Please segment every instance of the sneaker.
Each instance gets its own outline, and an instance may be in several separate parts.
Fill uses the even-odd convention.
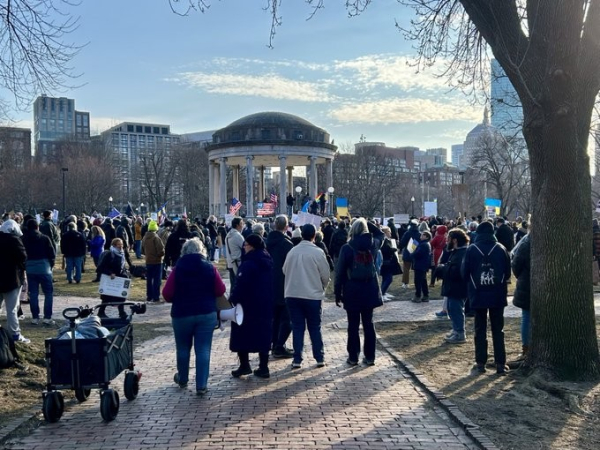
[[[422,297],[421,301],[424,302],[429,302],[429,297],[427,296],[423,296],[425,297]]]
[[[234,378],[238,378],[242,376],[243,375],[248,375],[252,373],[252,370],[250,366],[245,366],[247,367],[240,366],[239,368],[232,371],[231,373]]]
[[[317,361],[316,367],[319,368],[325,367],[326,363],[323,361]]]
[[[462,344],[466,342],[466,339],[464,334],[455,333],[455,334],[450,337],[446,338],[445,339],[446,342],[452,344]]]
[[[422,298],[418,297],[415,296],[411,301],[411,302],[416,303],[421,303],[421,299]]]
[[[390,299],[396,298],[394,297],[396,296],[390,293],[386,293],[386,296]]]
[[[31,342],[30,339],[26,338],[21,334],[15,334],[17,335],[13,335],[13,341],[16,343],[28,344]]]
[[[294,362],[296,361],[292,362],[291,367],[292,369],[296,369],[301,368],[301,362]]]
[[[262,378],[266,378],[264,379],[270,378],[270,373],[268,368],[258,368],[253,371],[254,376],[255,376]]]
[[[448,318],[448,314],[447,311],[438,311],[440,312],[436,312],[435,315],[438,318]]]
[[[451,338],[452,336],[456,335],[456,333],[453,329],[452,331],[445,335],[445,339]]]
[[[284,347],[283,349],[275,350],[272,351],[272,356],[275,358],[283,358],[281,359],[293,358],[293,351],[289,349]]]
[[[509,367],[503,364],[497,364],[496,367],[497,368],[496,373],[498,375],[506,375],[509,371],[510,370]]]
[[[24,314],[20,314],[19,316],[18,314],[18,320],[23,320],[25,319],[25,315]]]
[[[31,320],[31,324],[34,325],[39,325],[40,321],[39,318],[34,318]]]
[[[402,289],[408,289],[409,285],[408,287],[408,284],[404,284],[404,282],[401,286]]]
[[[180,381],[179,374],[177,373],[175,373],[173,379],[176,384],[182,389],[187,388],[187,383],[181,383]]]
[[[206,394],[208,390],[207,388],[196,389],[196,395],[198,396],[202,396]]]
[[[477,364],[473,367],[473,371],[474,371],[477,373],[485,373],[486,371],[485,364]]]
[[[374,360],[366,359],[368,358],[363,358],[362,363],[368,366],[373,366],[375,365],[375,361]]]
[[[43,325],[46,326],[55,326],[56,324],[56,322],[52,319],[44,319],[43,321]]]

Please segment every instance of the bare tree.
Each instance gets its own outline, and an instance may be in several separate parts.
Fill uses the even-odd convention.
[[[166,202],[173,199],[173,190],[177,172],[177,164],[172,158],[173,149],[162,146],[147,150],[139,155],[139,166],[142,185],[142,189],[148,201],[150,210],[159,208]]]
[[[174,151],[176,155],[178,180],[182,187],[183,199],[183,204],[186,205],[189,214],[196,216],[208,216],[209,207],[208,206],[208,157],[203,145],[198,145],[199,143],[180,144]]]

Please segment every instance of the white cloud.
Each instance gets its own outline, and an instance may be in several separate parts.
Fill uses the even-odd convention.
[[[253,75],[231,74],[214,74],[199,72],[187,72],[178,75],[184,82],[194,87],[200,88],[209,93],[246,96],[252,96],[285,100],[292,100],[306,102],[325,102],[332,101],[333,97],[322,86],[328,84],[295,80],[283,77],[277,74]]]
[[[378,101],[348,104],[329,112],[329,116],[343,123],[367,123],[371,124],[412,123],[457,120],[476,121],[480,115],[478,108],[463,102],[456,102],[446,103],[423,99],[401,99],[397,98]]]
[[[124,120],[118,118],[98,117],[91,115],[90,120],[90,131],[92,135],[96,135],[101,133],[106,130],[124,121]]]

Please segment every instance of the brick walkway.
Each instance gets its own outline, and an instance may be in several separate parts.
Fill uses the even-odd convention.
[[[121,396],[121,406],[117,420],[103,424],[99,411],[99,396],[95,393],[83,404],[69,405],[61,420],[55,424],[44,424],[29,436],[7,445],[8,449],[139,449],[143,448],[176,449],[395,449],[473,449],[477,447],[397,366],[387,354],[378,351],[376,367],[350,367],[346,365],[344,312],[329,302],[324,311],[324,336],[327,366],[319,369],[306,354],[303,369],[290,371],[290,360],[275,360],[270,363],[271,377],[268,381],[251,377],[234,380],[229,373],[236,365],[235,357],[228,349],[229,332],[216,332],[213,346],[208,395],[198,398],[193,390],[193,372],[189,390],[180,390],[171,381],[176,368],[173,336],[164,336],[145,343],[136,349],[136,365],[144,373],[138,398],[130,403],[122,394],[122,375],[114,383]],[[168,305],[151,305],[147,315],[135,317],[139,320],[157,322],[169,326]],[[376,312],[377,320],[390,320],[401,303],[392,301]],[[415,307],[415,314],[439,308],[439,301],[428,305],[408,305],[402,301],[402,309]],[[77,299],[57,298],[57,307],[77,304]]]

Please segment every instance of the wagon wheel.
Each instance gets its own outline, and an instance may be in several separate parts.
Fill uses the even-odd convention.
[[[124,380],[124,389],[125,397],[129,400],[134,400],[137,396],[139,392],[139,381],[138,372],[130,371],[126,373]]]
[[[75,389],[75,394],[76,398],[80,403],[84,402],[89,398],[91,391],[91,389],[77,388],[79,389]]]
[[[62,393],[58,391],[53,391],[48,393],[43,396],[43,414],[46,421],[50,423],[54,423],[58,421],[61,417],[64,411],[64,399]]]
[[[115,419],[118,413],[120,404],[118,393],[112,389],[107,389],[101,392],[101,406],[100,404],[101,414],[102,418],[106,421],[109,422]]]

